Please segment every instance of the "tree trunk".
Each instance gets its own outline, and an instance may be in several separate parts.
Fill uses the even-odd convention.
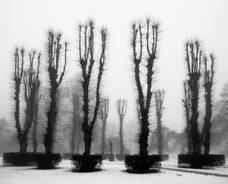
[[[27,136],[23,135],[20,137],[20,145],[19,143],[20,147],[20,153],[26,153],[27,151],[28,142],[27,141]]]
[[[148,115],[147,113],[143,113],[142,116],[141,127],[141,131],[139,137],[139,154],[142,155],[148,155],[148,149],[147,151],[148,145],[148,140],[149,132],[149,128]]]
[[[85,134],[84,137],[84,144],[85,148],[84,155],[90,155],[91,151],[92,136],[91,133],[87,133],[89,134]]]
[[[120,154],[123,154],[124,152],[123,138],[123,120],[124,119],[120,118],[120,127],[119,131],[120,141]]]
[[[162,134],[161,119],[159,117],[158,122],[158,131],[157,129],[158,137],[158,154],[161,155],[162,155],[163,151],[163,144],[162,146],[163,141]]]
[[[34,117],[35,121],[34,119],[33,132],[32,140],[33,142],[33,152],[36,153],[37,151],[38,142],[37,139],[37,128],[38,124],[37,117],[37,113],[35,113],[35,119]]]
[[[47,128],[47,132],[46,132],[44,140],[45,152],[46,153],[48,154],[53,153],[54,147],[54,134],[56,119],[57,112],[56,111],[56,99],[54,98],[56,93],[55,94],[51,96],[51,102],[50,111],[49,111],[47,116],[48,118]]]
[[[200,133],[198,127],[198,109],[199,93],[198,82],[199,76],[195,74],[195,76],[193,76],[193,80],[191,80],[190,86],[192,89],[192,96],[193,94],[192,100],[192,104],[191,108],[192,114],[190,121],[191,129],[191,139],[193,147],[192,154],[197,155],[197,154],[201,154],[201,140]]]
[[[205,94],[206,102],[206,108],[205,123],[204,121],[205,125],[205,129],[204,146],[204,154],[209,154],[210,150],[210,145],[211,133],[210,135],[211,124],[212,108],[211,93],[211,89],[208,89],[206,95]]]

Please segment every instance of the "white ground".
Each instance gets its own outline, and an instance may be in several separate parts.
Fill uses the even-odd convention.
[[[159,173],[141,174],[131,174],[124,172],[125,168],[123,162],[111,162],[105,161],[103,162],[102,171],[89,173],[81,173],[71,172],[72,165],[70,161],[63,160],[59,166],[59,168],[54,170],[38,170],[32,167],[8,167],[0,166],[0,184],[199,184],[228,184],[228,178],[224,177],[209,176],[201,174],[196,174],[179,172],[175,171],[163,170]],[[168,161],[162,165],[166,166],[170,166],[175,163],[172,161]],[[219,169],[224,173],[228,174],[228,168]]]

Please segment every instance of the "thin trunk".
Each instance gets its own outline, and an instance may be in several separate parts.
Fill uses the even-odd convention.
[[[123,136],[123,118],[120,118],[120,127],[119,131],[120,143],[120,154],[123,154],[124,152]]]

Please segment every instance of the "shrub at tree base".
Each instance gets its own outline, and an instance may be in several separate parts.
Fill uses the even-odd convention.
[[[135,173],[141,173],[158,172],[160,169],[160,165],[161,167],[160,161],[162,160],[162,156],[158,155],[150,155],[146,156],[136,155],[126,155],[125,160],[125,164],[128,172]]]
[[[162,154],[161,157],[161,161],[167,161],[169,159],[169,155],[167,154]]]
[[[69,159],[70,161],[71,157],[71,153],[63,153],[63,157],[61,158],[65,159]]]
[[[127,155],[124,154],[116,154],[116,159],[121,160],[125,160],[125,156]]]
[[[72,154],[72,161],[74,166],[73,171],[84,172],[89,172],[93,171],[98,170],[101,168],[102,162],[102,155],[78,155],[74,154],[73,156]]]
[[[10,152],[8,153],[3,153],[3,163],[4,165],[13,166],[30,166],[35,165],[36,161],[35,163],[35,156],[39,153],[24,153],[14,152]]]
[[[35,156],[36,163],[38,168],[41,169],[52,169],[56,167],[61,161],[62,160],[62,156],[60,154],[56,153],[49,154],[41,153]]]
[[[209,154],[211,155],[178,155],[178,167],[185,168],[199,168],[208,167],[219,166],[223,166],[225,163],[225,156],[223,155],[215,155]]]
[[[102,154],[103,160],[109,160],[109,161],[113,159],[114,161],[114,154]]]

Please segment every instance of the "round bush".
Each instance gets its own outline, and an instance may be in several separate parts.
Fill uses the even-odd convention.
[[[159,155],[150,155],[146,156],[136,155],[126,155],[125,160],[125,165],[127,169],[128,172],[139,173],[145,173],[152,172],[152,171],[156,172],[160,170],[160,166],[161,166],[160,162],[162,159],[163,158]]]
[[[100,168],[102,164],[102,155],[78,155],[74,154],[73,156],[72,154],[72,158],[73,166],[74,166],[73,171],[84,172],[89,172],[94,171],[100,169]]]
[[[41,153],[36,155],[36,164],[39,169],[52,169],[56,167],[61,161],[62,160],[62,156],[60,154],[56,153],[49,154]]]
[[[187,155],[181,154],[179,155],[178,156],[178,167],[183,168],[199,168],[208,167],[219,166],[223,166],[225,163],[225,156],[223,155],[211,155],[213,154],[205,155]]]
[[[35,165],[36,161],[35,163],[35,155],[36,157],[37,153],[29,153],[31,152],[25,153],[14,152],[11,152],[7,153],[3,153],[3,163],[4,165],[13,166],[30,166]]]

